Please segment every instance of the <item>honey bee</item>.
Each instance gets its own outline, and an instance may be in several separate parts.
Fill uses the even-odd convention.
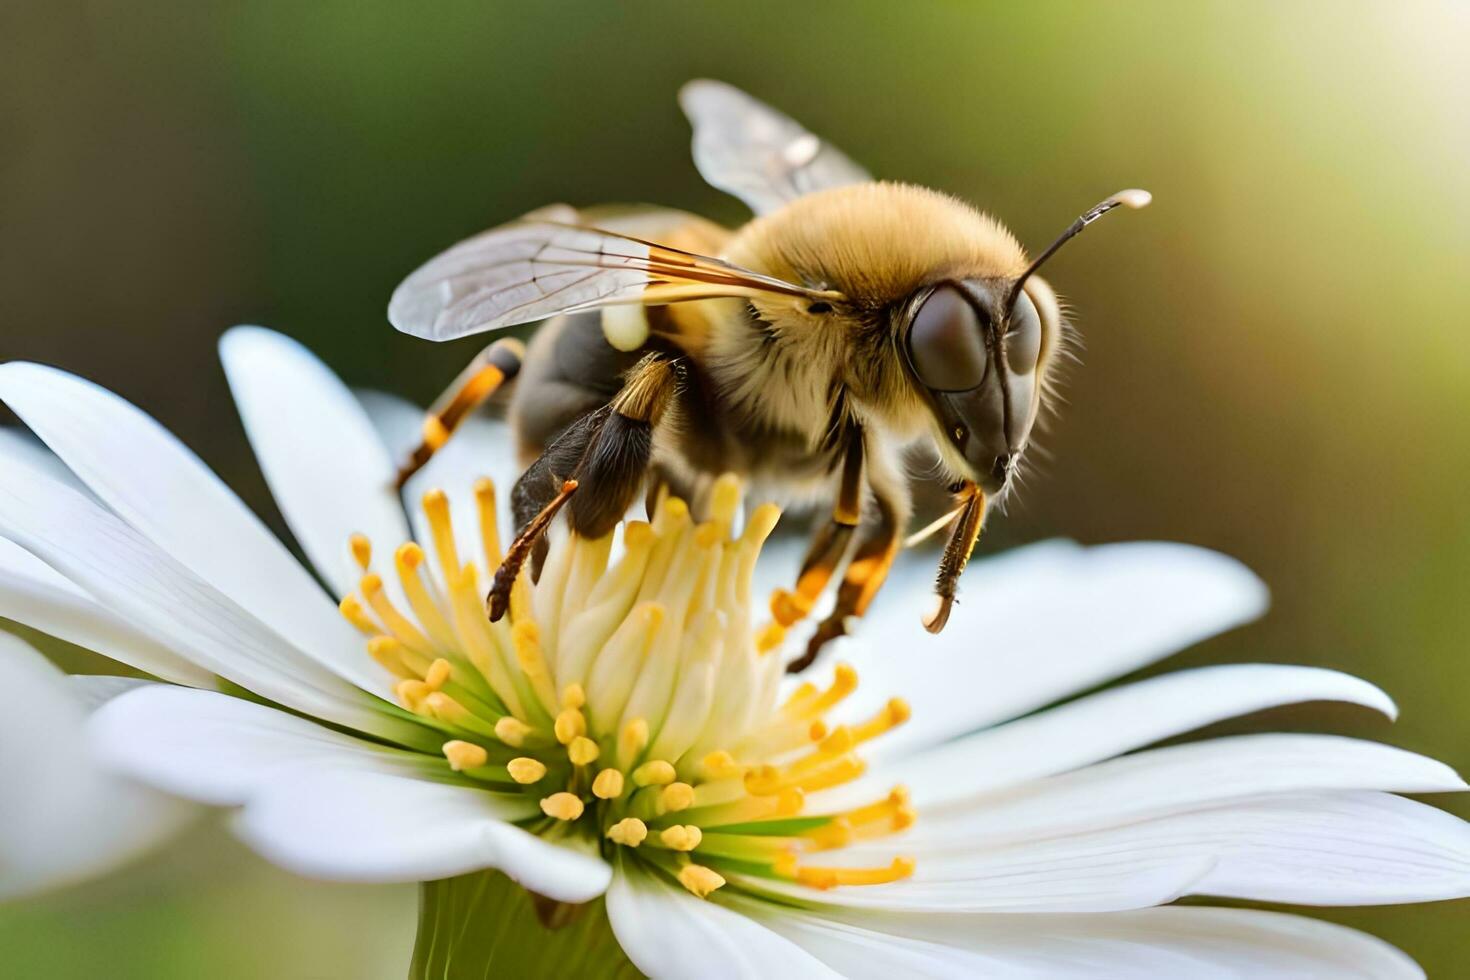
[[[1143,207],[1146,191],[1121,191],[1086,212],[1033,261],[1000,223],[952,197],[922,187],[877,181],[836,149],[780,113],[722,82],[694,81],[682,88],[679,101],[692,124],[694,163],[708,183],[746,202],[756,218],[733,232],[689,213],[652,207],[583,209],[554,204],[455,245],[413,272],[392,295],[388,319],[401,331],[437,342],[544,319],[527,348],[507,337],[486,348],[430,410],[420,444],[400,472],[400,487],[495,388],[517,377],[508,412],[525,468],[511,495],[519,533],[486,598],[491,619],[503,616],[514,579],[560,510],[579,536],[605,536],[640,495],[666,486],[698,506],[717,475],[732,471],[781,500],[832,500],[831,517],[817,530],[794,587],[772,596],[772,615],[786,628],[809,615],[846,559],[835,603],[789,670],[801,670],[869,608],[901,546],[912,507],[902,454],[917,444],[930,446],[956,500],[926,628],[943,629],[989,502],[1004,494],[1028,445],[1063,344],[1064,324],[1055,293],[1035,272],[1062,244],[1114,206]]]

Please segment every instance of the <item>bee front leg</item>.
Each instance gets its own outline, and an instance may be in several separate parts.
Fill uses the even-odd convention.
[[[933,610],[923,618],[923,624],[930,633],[937,634],[943,630],[948,620],[955,598],[958,579],[963,572],[979,538],[986,509],[986,496],[973,482],[965,481],[961,486],[958,494],[962,510],[953,525],[936,574],[935,594],[936,598]]]
[[[817,603],[847,551],[854,532],[860,522],[863,484],[864,446],[861,427],[853,425],[848,433],[838,497],[830,521],[818,530],[806,555],[794,590],[777,589],[771,597],[771,612],[777,623],[784,629],[804,619]]]
[[[394,488],[401,490],[410,478],[427,464],[436,452],[444,446],[465,418],[502,386],[518,374],[525,354],[524,344],[513,338],[501,338],[485,348],[460,374],[428,410],[423,423],[421,440],[398,470]]]
[[[566,507],[571,530],[582,537],[597,538],[609,534],[643,490],[652,459],[653,435],[679,388],[680,365],[651,354],[630,371],[626,383],[609,404],[583,417],[564,431],[518,480],[512,494],[512,506],[521,529],[496,574],[485,603],[490,620],[499,621],[508,607],[511,590],[522,566],[534,552],[557,512]]]

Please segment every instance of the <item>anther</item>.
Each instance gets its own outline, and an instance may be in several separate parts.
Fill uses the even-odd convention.
[[[515,782],[522,785],[529,785],[538,782],[546,775],[547,767],[538,760],[526,757],[519,757],[509,761],[506,765],[507,772]]]
[[[494,734],[505,744],[512,747],[520,747],[525,744],[526,738],[533,733],[533,728],[515,717],[506,716],[497,720],[494,726]]]
[[[425,683],[431,688],[437,690],[443,686],[450,678],[452,669],[450,664],[446,659],[440,658],[432,662],[424,677]]]
[[[657,785],[663,786],[674,782],[677,777],[676,770],[672,764],[664,760],[652,760],[637,767],[632,774],[635,785],[642,787]]]
[[[888,867],[866,868],[799,867],[795,870],[794,877],[798,883],[825,890],[840,885],[868,885],[888,883],[910,877],[915,869],[914,859],[907,857],[896,857]]]
[[[679,782],[673,782],[663,787],[660,796],[660,805],[665,812],[677,812],[687,809],[693,805],[695,796],[693,787],[689,783]]]
[[[608,800],[616,799],[622,795],[625,785],[624,775],[621,771],[613,768],[604,768],[598,773],[593,782],[592,789],[593,795],[600,799]]]
[[[353,595],[348,595],[342,599],[339,605],[339,610],[342,616],[353,626],[361,632],[370,637],[380,635],[383,631],[369,616],[359,600]]]
[[[742,771],[731,754],[724,750],[715,750],[704,756],[701,762],[706,777],[711,780],[733,778],[741,775]]]
[[[563,688],[561,698],[561,706],[565,709],[580,709],[585,706],[586,698],[582,685],[577,683],[570,683]]]
[[[569,708],[561,711],[557,716],[554,723],[554,732],[558,742],[564,745],[569,745],[576,737],[585,735],[587,730],[585,717],[579,709]]]
[[[716,872],[709,868],[695,864],[689,864],[680,869],[677,875],[679,882],[688,890],[699,897],[704,898],[714,891],[726,884],[726,880]]]
[[[474,482],[473,490],[476,501],[484,555],[487,567],[492,569],[498,567],[503,557],[500,545],[496,509],[495,487],[493,481],[486,477],[480,477]]]
[[[579,819],[584,811],[584,802],[577,796],[568,792],[559,792],[540,800],[540,807],[547,816],[564,821],[573,821]]]
[[[401,645],[391,638],[379,635],[370,640],[367,645],[367,650],[372,658],[391,673],[403,680],[420,680],[419,676],[405,664],[400,654]]]
[[[606,833],[607,838],[620,845],[635,848],[639,846],[647,837],[648,829],[645,823],[637,818],[629,817],[621,820],[608,829]]]
[[[660,839],[665,846],[673,850],[684,852],[692,851],[698,847],[702,839],[702,831],[697,825],[675,825],[661,830]]]
[[[370,568],[372,553],[371,541],[365,536],[359,533],[354,533],[349,538],[349,545],[352,557],[361,570],[365,572]]]
[[[444,491],[438,488],[427,491],[422,498],[422,508],[428,522],[432,538],[446,582],[451,582],[459,575],[461,566],[455,542],[448,498]]]
[[[488,753],[483,747],[472,743],[460,740],[452,740],[447,742],[442,746],[442,750],[452,770],[457,772],[479,768],[487,764],[488,758]]]
[[[600,750],[596,742],[584,736],[576,736],[568,746],[568,757],[574,765],[587,765],[597,760]]]

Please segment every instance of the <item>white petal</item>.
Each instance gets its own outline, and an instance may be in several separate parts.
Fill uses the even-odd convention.
[[[1190,894],[1321,905],[1387,904],[1452,899],[1470,895],[1470,825],[1450,814],[1388,793],[1336,793],[1261,796],[1210,809],[1181,813],[1090,832],[995,847],[982,838],[962,837],[905,847],[903,843],[814,856],[810,863],[871,863],[898,848],[917,855],[918,867],[912,880],[888,886],[841,890],[815,897],[790,884],[754,888],[822,904],[894,910],[987,911],[986,901],[997,911],[1093,911],[1079,904],[1065,905],[1074,894],[1127,897],[1126,885],[1148,872],[1165,881],[1171,873],[1184,886],[1163,901]],[[1142,907],[1163,902],[1143,900],[1114,908]],[[1052,886],[1037,902],[1038,883]]]
[[[612,870],[596,856],[544,841],[503,821],[527,818],[537,811],[530,799],[364,771],[323,771],[303,770],[270,782],[251,800],[236,822],[237,833],[267,858],[298,873],[323,878],[357,881],[420,881],[448,877],[486,868],[498,868],[528,889],[560,901],[585,902],[603,893]]]
[[[848,651],[862,676],[862,686],[851,700],[850,717],[877,710],[888,697],[904,696],[913,708],[913,720],[877,746],[884,754],[928,745],[1011,718],[1146,665],[1201,640],[1259,616],[1267,605],[1266,589],[1252,573],[1233,559],[1196,547],[1164,543],[1128,543],[1085,548],[1050,541],[976,564],[965,576],[962,597],[945,631],[936,638],[922,630],[914,597],[926,589],[933,568],[910,554],[883,593],[882,609],[860,627],[863,644]]]
[[[621,862],[607,893],[607,915],[616,938],[635,967],[654,979],[699,977],[704,980],[770,980],[774,978],[837,978],[841,976],[799,947],[747,917],[714,902],[700,899],[659,875]]]
[[[138,408],[97,385],[55,369],[25,362],[0,365],[0,396],[112,510],[191,571],[355,684],[385,696],[391,691],[390,678],[380,666],[362,655],[360,639],[339,615],[312,577],[218,477],[175,437]]]
[[[6,709],[0,713],[0,773],[4,774],[5,790],[0,802],[0,900],[27,895],[105,873],[146,852],[181,828],[195,812],[193,807],[116,776],[100,768],[87,752],[82,730],[87,710],[62,673],[15,637],[0,632],[0,688],[6,695]]]
[[[273,778],[297,767],[359,769],[414,775],[449,770],[422,753],[392,749],[327,729],[304,718],[221,693],[152,685],[114,699],[95,713],[88,726],[95,754],[113,769],[178,796],[218,806],[242,805]]]
[[[830,797],[813,797],[812,808],[842,808],[900,781],[911,790],[916,806],[927,807],[1085,766],[1217,721],[1280,705],[1317,700],[1333,700],[1364,705],[1394,717],[1394,703],[1377,687],[1346,674],[1318,668],[1257,664],[1213,666],[1171,673],[1103,692],[875,766],[861,783]]]
[[[24,468],[0,469],[0,534],[15,541],[141,630],[152,635],[200,667],[277,702],[306,713],[407,744],[423,744],[424,728],[389,716],[369,696],[309,658],[180,565],[141,534],[75,491]]]
[[[30,433],[13,426],[0,425],[0,459],[7,465],[27,465],[42,472],[56,480],[67,484],[74,489],[85,490],[84,486],[64,463],[39,440]]]
[[[1173,907],[1090,915],[958,915],[898,914],[845,911],[829,916],[733,896],[730,904],[798,943],[849,978],[916,975],[940,978],[1107,978],[1111,980],[1152,980],[1159,977],[1187,977],[1191,980],[1258,980],[1274,978],[1362,978],[1366,980],[1413,980],[1424,975],[1406,955],[1374,937],[1347,928],[1302,917],[1250,910]]]
[[[1075,833],[1216,805],[1220,802],[1272,793],[1358,789],[1408,793],[1454,791],[1467,787],[1447,765],[1388,745],[1336,736],[1284,734],[1262,734],[1228,737],[1141,752],[1021,786],[921,811],[921,819],[905,838],[905,846],[946,845],[957,840],[983,841],[987,847]]]
[[[358,402],[337,377],[301,344],[280,334],[257,327],[236,327],[225,334],[220,343],[221,358],[248,436],[288,525],[317,569],[340,596],[354,591],[361,573],[352,560],[347,542],[353,533],[367,534],[380,554],[389,555],[410,536],[394,484],[396,468]]]
[[[164,679],[196,686],[213,686],[213,675],[187,660],[109,610],[36,557],[10,541],[0,537],[0,616],[101,654]]]
[[[466,420],[446,445],[406,485],[404,493],[416,539],[423,542],[432,540],[419,502],[426,491],[437,487],[448,493],[458,549],[464,559],[481,556],[478,516],[472,489],[477,478],[489,477],[497,488],[499,529],[503,546],[510,541],[513,530],[509,503],[511,489],[521,473],[510,428],[507,422],[478,415]],[[364,390],[357,395],[395,460],[406,458],[421,438],[424,410],[403,399],[384,393]]]

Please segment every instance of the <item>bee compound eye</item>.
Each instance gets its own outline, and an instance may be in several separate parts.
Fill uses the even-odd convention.
[[[952,286],[940,286],[925,299],[913,319],[908,338],[909,352],[914,369],[922,383],[934,391],[962,391],[974,389],[982,383],[987,369],[987,356],[981,322],[973,305]]]
[[[1009,316],[1005,338],[1005,358],[1010,371],[1016,374],[1027,374],[1035,368],[1039,358],[1042,336],[1042,328],[1039,314],[1032,300],[1022,291],[1018,296]]]

